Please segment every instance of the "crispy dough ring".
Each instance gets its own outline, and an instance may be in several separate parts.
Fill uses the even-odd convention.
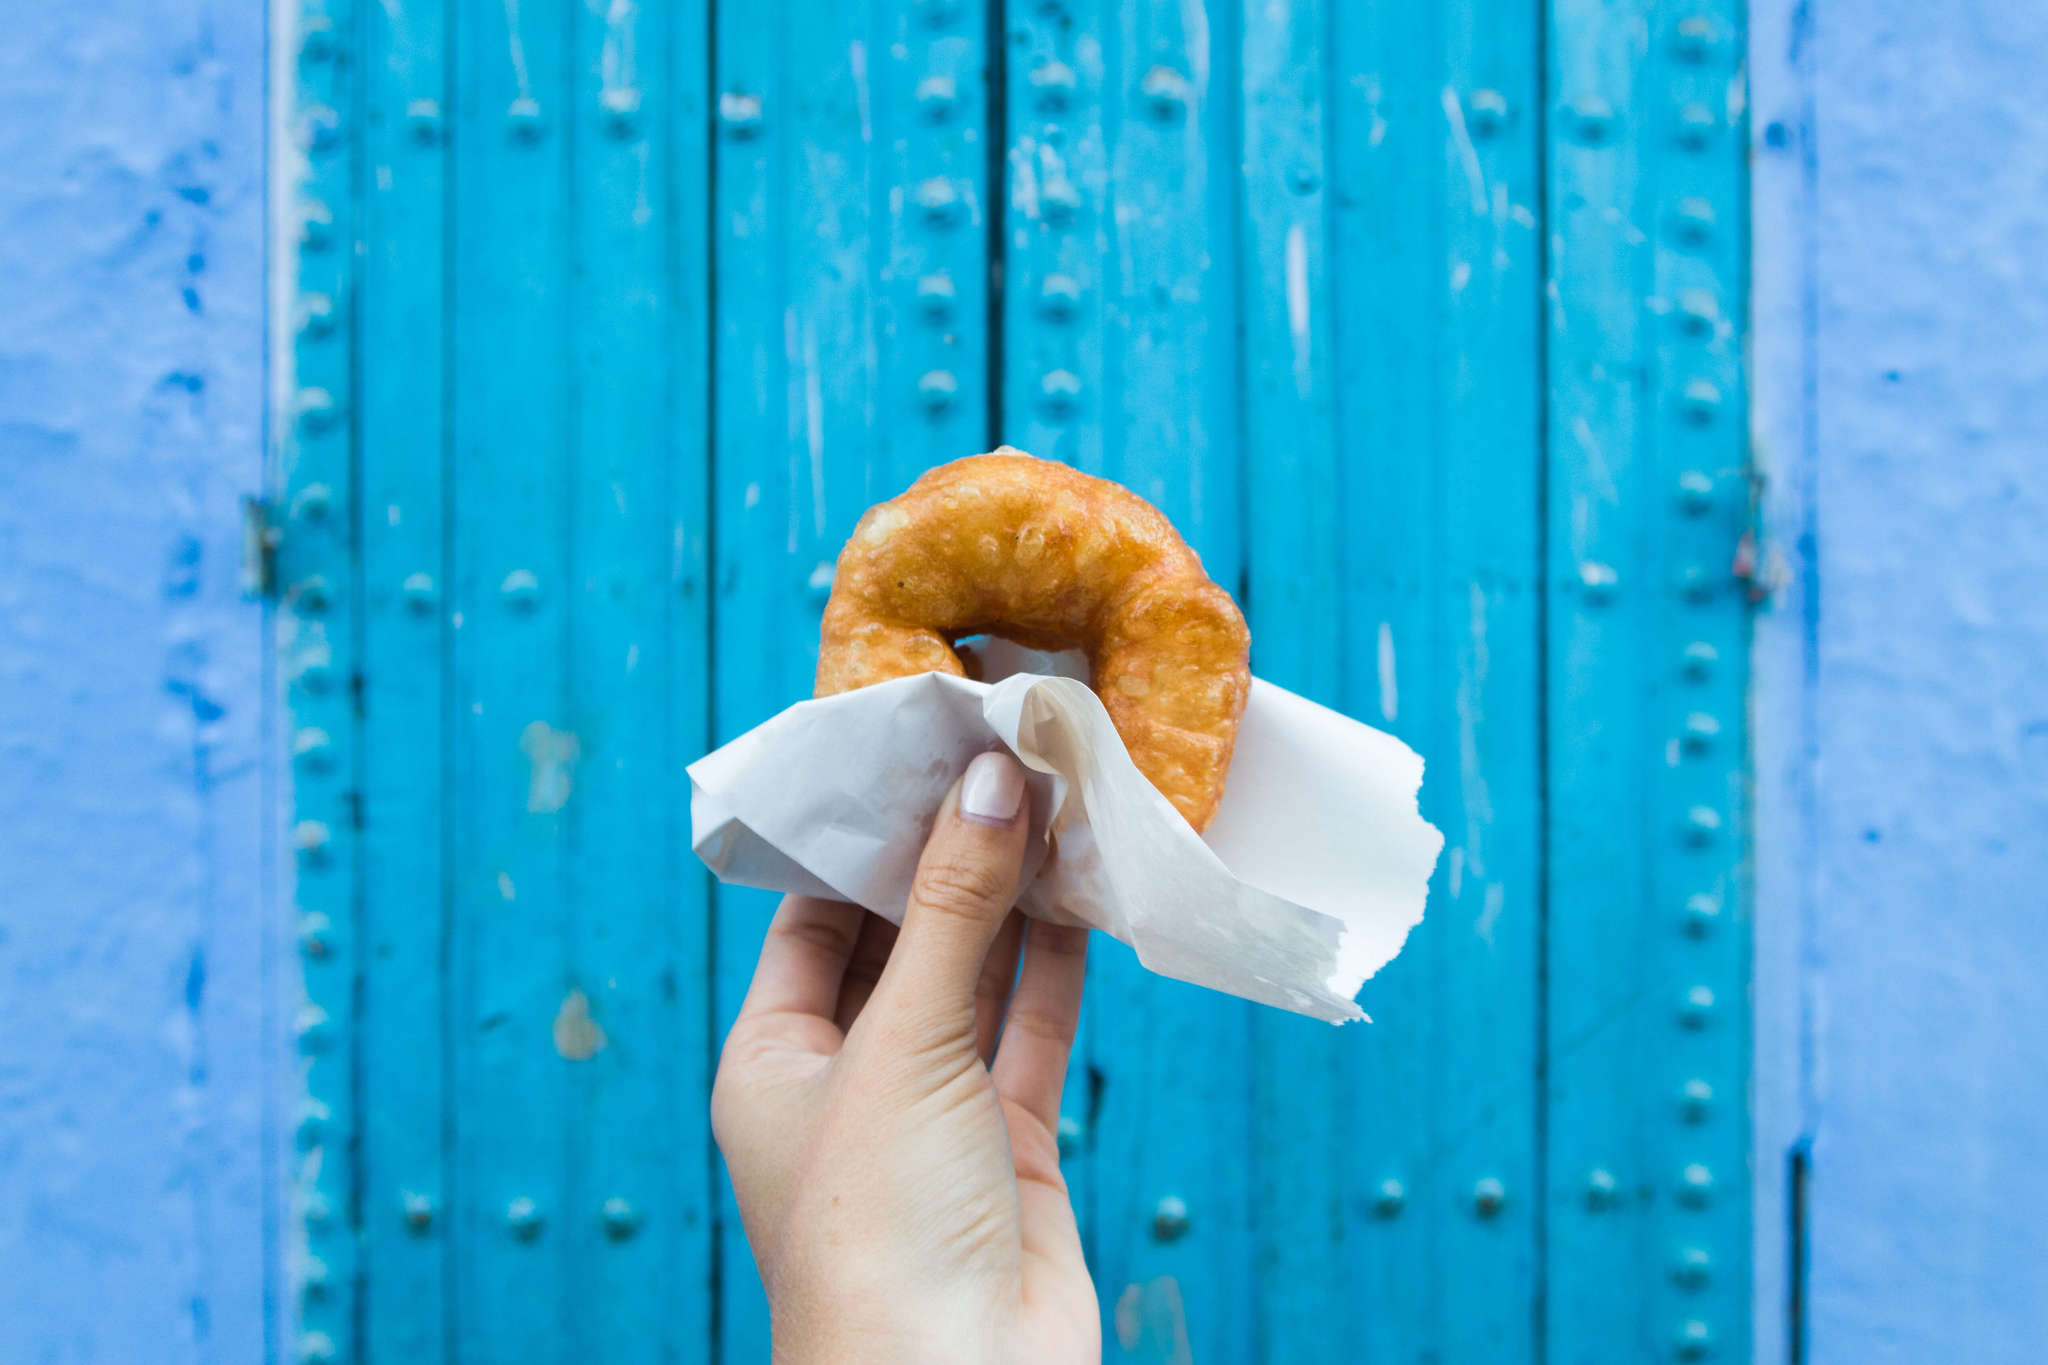
[[[1230,595],[1206,576],[1197,557],[1158,510],[1120,485],[1004,447],[932,469],[899,497],[869,509],[840,556],[823,622],[815,695],[826,696],[905,675],[934,671],[964,675],[953,641],[988,632],[1043,651],[1081,648],[1091,659],[1092,682],[1136,765],[1198,831],[1207,825],[1220,800],[1249,681],[1247,627]]]

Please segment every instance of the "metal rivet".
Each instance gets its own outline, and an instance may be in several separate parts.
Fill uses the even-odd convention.
[[[1071,412],[1076,405],[1081,387],[1079,378],[1071,372],[1062,369],[1049,372],[1041,380],[1040,388],[1044,407],[1050,412],[1057,414]]]
[[[1716,34],[1712,20],[1703,15],[1693,15],[1680,20],[1676,27],[1674,49],[1681,59],[1692,62],[1703,62],[1715,44]]]
[[[1585,1196],[1588,1206],[1596,1210],[1611,1207],[1618,1199],[1618,1182],[1612,1173],[1603,1168],[1597,1168],[1588,1173]]]
[[[1712,1347],[1712,1334],[1704,1322],[1696,1319],[1684,1322],[1676,1333],[1674,1347],[1677,1357],[1682,1360],[1698,1360],[1706,1358]]]
[[[1062,1115],[1058,1120],[1056,1134],[1058,1152],[1063,1157],[1072,1155],[1081,1147],[1082,1129],[1079,1121],[1070,1116]]]
[[[1167,117],[1177,115],[1188,103],[1190,92],[1188,81],[1180,72],[1166,66],[1154,66],[1141,81],[1141,91],[1156,116]]]
[[[1678,477],[1678,496],[1681,507],[1688,513],[1697,514],[1706,511],[1711,505],[1714,488],[1713,478],[1702,470],[1685,470]]]
[[[301,42],[300,55],[305,61],[324,62],[334,55],[334,24],[330,16],[319,14],[306,16],[301,23]]]
[[[1176,1195],[1167,1195],[1159,1200],[1155,1208],[1152,1221],[1152,1234],[1156,1240],[1170,1242],[1183,1237],[1189,1229],[1189,1210],[1184,1200]]]
[[[1682,329],[1690,335],[1702,337],[1711,335],[1719,319],[1718,303],[1712,292],[1704,289],[1687,289],[1679,291],[1676,301],[1676,313]]]
[[[1677,136],[1680,144],[1690,149],[1697,150],[1705,146],[1718,125],[1718,121],[1712,109],[1704,103],[1692,102],[1683,106],[1678,113],[1678,129]]]
[[[408,575],[401,584],[401,595],[407,606],[416,614],[424,614],[430,612],[436,604],[437,596],[435,582],[431,575],[421,571]]]
[[[1684,824],[1687,841],[1696,846],[1709,844],[1721,828],[1721,816],[1710,807],[1701,805],[1690,808],[1685,817]]]
[[[332,601],[331,592],[327,580],[322,575],[312,575],[290,587],[285,594],[286,605],[292,609],[308,615],[318,615],[328,611]]]
[[[621,1197],[615,1196],[606,1200],[602,1207],[601,1215],[606,1235],[615,1240],[625,1240],[632,1237],[641,1227],[640,1215],[630,1202]]]
[[[1070,181],[1060,177],[1049,182],[1041,189],[1039,200],[1040,211],[1049,221],[1062,222],[1070,220],[1082,205],[1079,194]]]
[[[936,223],[947,223],[953,221],[959,211],[960,197],[953,183],[944,177],[933,177],[925,180],[917,187],[915,199],[929,221]]]
[[[1683,652],[1682,669],[1688,678],[1698,681],[1708,677],[1718,659],[1718,651],[1710,644],[1703,641],[1696,641],[1688,644]]]
[[[295,1136],[298,1147],[302,1150],[308,1150],[319,1145],[324,1136],[326,1125],[331,1115],[329,1107],[317,1100],[309,1099],[301,1105],[295,1129]]]
[[[1685,600],[1697,604],[1710,600],[1722,582],[1721,578],[1701,565],[1687,565],[1680,571],[1677,585],[1679,593]]]
[[[289,515],[296,520],[312,522],[324,521],[332,507],[333,498],[330,486],[323,482],[315,482],[307,485],[295,494],[289,506]]]
[[[1710,1276],[1711,1258],[1705,1249],[1696,1247],[1681,1248],[1674,1260],[1671,1275],[1675,1283],[1686,1289],[1697,1289],[1704,1286]]]
[[[1720,732],[1720,724],[1716,718],[1704,712],[1693,712],[1688,715],[1684,723],[1683,744],[1688,751],[1695,753],[1703,753],[1711,749]]]
[[[815,565],[806,582],[807,593],[814,605],[822,608],[829,600],[833,586],[836,566],[834,561],[822,561]]]
[[[326,959],[332,953],[332,931],[330,919],[324,914],[314,912],[304,916],[300,923],[299,942],[302,950],[307,956],[317,959]]]
[[[296,397],[295,408],[300,429],[309,433],[325,432],[333,427],[337,414],[337,405],[331,393],[323,388],[314,387],[301,391]]]
[[[1498,1214],[1504,1206],[1506,1196],[1503,1183],[1496,1177],[1486,1177],[1477,1181],[1473,1189],[1473,1206],[1478,1216],[1489,1218]]]
[[[330,1282],[330,1271],[324,1259],[308,1256],[300,1263],[298,1277],[299,1289],[302,1299],[316,1301],[325,1298]]]
[[[1595,561],[1584,561],[1579,568],[1579,579],[1586,600],[1594,604],[1611,600],[1618,584],[1618,574],[1611,566]]]
[[[325,857],[331,838],[330,828],[325,822],[314,820],[305,820],[297,823],[293,829],[292,839],[295,850],[311,861],[319,861]]]
[[[1685,992],[1679,1008],[1679,1018],[1685,1027],[1696,1030],[1704,1028],[1711,1020],[1715,1003],[1714,991],[1706,985],[1694,985]]]
[[[1382,1181],[1375,1192],[1374,1203],[1375,1212],[1382,1218],[1393,1218],[1401,1212],[1405,1203],[1405,1190],[1402,1182],[1397,1179],[1390,1178]]]
[[[402,1194],[401,1202],[403,1223],[413,1233],[422,1233],[430,1228],[433,1221],[433,1202],[426,1194],[408,1191]]]
[[[303,249],[313,252],[323,251],[332,243],[332,212],[324,203],[314,200],[305,203],[299,233],[299,244]]]
[[[327,336],[333,331],[334,311],[332,297],[325,293],[315,292],[307,294],[300,299],[297,309],[299,333],[310,338],[319,338]]]
[[[333,670],[326,650],[309,651],[305,660],[298,665],[293,676],[294,681],[306,692],[317,695],[325,694],[331,689],[333,681]]]
[[[318,1231],[326,1229],[332,1223],[332,1206],[326,1196],[317,1192],[307,1194],[301,1206],[301,1218],[304,1224],[309,1230]]]
[[[333,768],[334,754],[331,738],[325,730],[318,727],[307,727],[295,732],[292,742],[293,759],[300,767],[313,772],[326,772]]]
[[[1573,102],[1569,110],[1571,128],[1577,140],[1583,144],[1594,145],[1604,143],[1612,132],[1615,116],[1613,108],[1607,100],[1596,95],[1586,95]]]
[[[1469,123],[1474,134],[1483,137],[1488,137],[1499,131],[1507,122],[1509,109],[1506,99],[1497,89],[1483,88],[1473,92],[1469,102]]]
[[[958,391],[958,381],[951,371],[936,369],[927,372],[920,377],[918,384],[919,395],[926,409],[933,412],[942,411],[951,405]]]
[[[1710,1115],[1713,1098],[1713,1089],[1710,1083],[1700,1078],[1687,1079],[1682,1087],[1679,1101],[1681,1114],[1688,1123],[1701,1123]]]
[[[1680,199],[1673,213],[1673,230],[1677,238],[1686,245],[1699,246],[1710,240],[1715,222],[1715,215],[1711,202],[1698,196]]]
[[[956,299],[956,290],[950,275],[942,271],[920,277],[916,286],[917,297],[927,315],[937,319],[950,315]]]
[[[416,141],[423,143],[433,143],[439,139],[443,121],[441,107],[436,99],[421,98],[410,101],[406,108],[407,123]]]
[[[1710,1170],[1703,1164],[1691,1163],[1681,1171],[1679,1197],[1687,1206],[1698,1207],[1708,1202],[1714,1183]]]
[[[1684,909],[1685,933],[1695,939],[1707,937],[1722,909],[1718,897],[1705,893],[1697,893],[1687,898]]]
[[[301,118],[301,143],[311,152],[324,152],[335,146],[339,139],[340,116],[333,108],[323,105],[312,105],[305,110]]]
[[[537,100],[529,95],[521,95],[511,101],[507,110],[508,122],[514,136],[521,140],[530,142],[538,139],[544,131],[544,126],[541,109]]]
[[[637,129],[642,101],[642,94],[638,88],[627,86],[602,90],[599,99],[606,116],[608,130],[616,137],[628,136]]]
[[[313,1332],[301,1335],[296,1346],[297,1359],[304,1365],[330,1365],[336,1358],[336,1349],[331,1338],[323,1333]]]
[[[1722,401],[1721,391],[1712,381],[1702,378],[1695,378],[1685,383],[1681,395],[1681,406],[1685,417],[1695,425],[1704,425],[1712,420]]]
[[[1290,189],[1297,194],[1309,194],[1319,189],[1322,183],[1322,177],[1315,167],[1305,164],[1298,164],[1291,167],[1287,174],[1287,182]]]
[[[1077,306],[1080,294],[1080,286],[1074,278],[1066,274],[1054,273],[1046,276],[1040,285],[1039,298],[1041,312],[1050,319],[1063,320],[1072,316]]]
[[[332,1030],[329,1017],[325,1011],[314,1005],[307,1005],[300,1009],[294,1021],[294,1029],[300,1052],[305,1055],[319,1055],[327,1050],[332,1038]]]
[[[1066,108],[1076,85],[1076,75],[1072,68],[1063,62],[1055,60],[1039,64],[1029,73],[1028,80],[1035,92],[1039,108],[1047,110],[1057,110]]]
[[[534,573],[525,569],[518,569],[509,573],[501,583],[500,591],[502,599],[516,609],[529,610],[536,604],[539,593],[539,583]]]
[[[536,1202],[528,1196],[518,1196],[508,1203],[505,1216],[508,1229],[515,1238],[522,1241],[532,1241],[541,1231],[543,1221]]]
[[[742,92],[727,92],[720,95],[718,109],[720,122],[729,135],[737,139],[750,138],[758,132],[762,123],[763,108],[760,96]]]
[[[947,117],[957,102],[957,89],[955,80],[951,76],[931,75],[920,80],[915,90],[915,98],[930,119],[938,120]]]

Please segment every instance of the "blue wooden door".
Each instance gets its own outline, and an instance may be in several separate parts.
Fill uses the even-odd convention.
[[[301,0],[278,10],[276,532],[300,1000],[288,1259],[301,1357],[349,1361],[766,1360],[766,1309],[703,1120],[711,1067],[767,919],[765,896],[711,885],[688,853],[685,762],[807,694],[833,556],[861,511],[930,465],[1006,442],[1122,480],[1163,507],[1248,608],[1258,673],[1397,733],[1426,756],[1425,812],[1448,836],[1425,925],[1362,998],[1378,1023],[1340,1031],[1147,976],[1114,944],[1097,953],[1062,1138],[1116,1361],[1602,1362],[1747,1355],[1745,729],[1748,474],[1741,365],[1744,304],[1743,31],[1734,0],[1428,4],[713,0]]]

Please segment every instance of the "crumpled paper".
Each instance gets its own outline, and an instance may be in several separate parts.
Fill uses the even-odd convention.
[[[1047,656],[994,640],[976,653],[984,681],[939,674],[906,677],[835,696],[800,702],[691,765],[693,847],[723,882],[850,901],[899,923],[932,814],[971,757],[1001,743],[1029,770],[1032,821],[1020,907],[1033,917],[1099,928],[1131,945],[1144,965],[1156,973],[1332,1022],[1366,1018],[1353,999],[1365,981],[1395,956],[1420,918],[1442,837],[1416,810],[1423,760],[1394,737],[1254,678],[1219,813],[1199,836],[1136,769],[1075,655]]]

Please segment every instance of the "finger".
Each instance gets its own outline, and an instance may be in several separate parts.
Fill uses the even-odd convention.
[[[1025,942],[1023,963],[992,1072],[999,1096],[1039,1121],[1049,1135],[1056,1132],[1060,1102],[1073,1041],[1077,1030],[1085,973],[1088,929],[1033,922]]]
[[[922,855],[908,900],[902,929],[868,1011],[884,1010],[897,1020],[934,1026],[942,1036],[973,1044],[975,987],[990,949],[1015,898],[1027,833],[1025,776],[1022,766],[1008,752],[994,751],[977,756],[943,802]]]
[[[856,943],[863,909],[849,904],[793,895],[784,899],[766,934],[754,976],[740,1012],[740,1019],[775,1013],[797,1013],[831,1019],[840,993],[841,981]]]
[[[898,936],[898,926],[877,915],[869,914],[862,923],[857,942],[842,979],[835,1021],[842,1032],[850,1028],[867,1002],[878,982]]]
[[[1016,977],[1024,933],[1024,916],[1013,909],[1007,916],[985,959],[975,990],[975,1010],[977,1049],[985,1064],[992,1060]]]

